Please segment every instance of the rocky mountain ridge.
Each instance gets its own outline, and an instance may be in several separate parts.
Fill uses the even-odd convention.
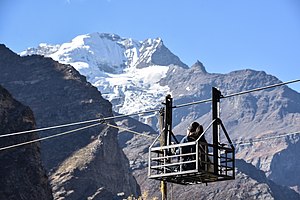
[[[1,163],[0,170],[0,199],[21,200],[25,200],[29,199],[34,200],[52,200],[53,198],[50,185],[44,169],[41,162],[40,147],[39,143],[36,143],[28,145],[4,150],[0,150],[0,159]],[[0,131],[1,135],[32,129],[35,127],[35,120],[32,112],[29,107],[23,105],[12,97],[7,90],[0,86]],[[21,135],[0,138],[0,148],[7,147],[16,144],[39,138],[36,133],[30,133]]]
[[[129,170],[129,164],[128,160],[118,145],[117,136],[117,129],[112,128],[108,128],[104,125],[100,125],[95,127],[42,142],[41,147],[42,160],[51,178],[51,185],[53,189],[55,199],[102,199],[109,196],[113,198],[120,199],[119,192],[125,196],[133,195],[137,197],[140,193],[140,189]],[[1,68],[0,79],[0,84],[4,85],[19,101],[31,107],[35,116],[37,128],[46,127],[73,122],[98,118],[102,116],[112,116],[111,104],[101,96],[97,89],[87,82],[85,77],[79,74],[72,66],[64,65],[54,61],[50,58],[46,58],[41,56],[31,56],[21,57],[12,52],[3,45],[0,45],[0,64]],[[78,126],[71,127],[40,133],[40,137],[51,135],[80,127]],[[78,162],[77,158],[84,155],[89,156],[85,163]],[[68,170],[65,169],[65,163],[68,163]],[[114,124],[113,120],[108,122]],[[79,186],[82,190],[77,190]]]

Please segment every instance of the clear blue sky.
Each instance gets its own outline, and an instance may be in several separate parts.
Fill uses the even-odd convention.
[[[29,47],[34,47],[43,42],[53,44],[57,44],[69,41],[77,35],[95,32],[115,33],[123,37],[129,37],[139,40],[150,38],[161,37],[168,48],[190,66],[198,59],[205,65],[207,71],[217,73],[225,73],[235,70],[248,68],[265,71],[276,76],[282,81],[286,81],[300,78],[300,0],[294,0],[167,0],[41,0],[0,0],[0,43],[3,43],[15,52],[19,52]],[[289,86],[300,92],[300,82]]]

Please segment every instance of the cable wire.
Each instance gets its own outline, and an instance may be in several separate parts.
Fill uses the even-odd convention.
[[[75,132],[86,129],[102,124],[103,123],[98,123],[90,125],[83,127],[79,128],[64,132],[49,136],[32,140],[25,142],[20,143],[8,146],[0,148],[0,152],[1,151],[17,147],[22,146],[33,143],[49,139],[64,135]]]
[[[42,128],[29,130],[25,131],[17,132],[6,134],[0,135],[0,138],[4,138],[5,137],[18,135],[30,133],[35,132],[44,131],[48,130],[55,129],[72,126],[95,122],[103,120],[107,120],[120,118],[132,116],[139,115],[141,115],[149,113],[157,112],[160,110],[158,109],[154,110],[152,110],[135,113],[130,114],[126,114],[114,116],[109,117],[92,119],[93,120],[81,121],[72,123],[64,124],[53,126]]]
[[[159,112],[160,109],[152,109],[152,110],[137,112],[138,113],[124,114],[115,116],[103,118],[105,120],[115,119],[120,118],[133,116],[138,115],[142,115],[150,113]]]
[[[118,126],[113,125],[108,123],[105,123],[106,125],[114,128],[123,130],[134,134],[150,138],[156,138],[156,137],[149,135],[140,133],[132,130],[128,129]]]
[[[11,136],[18,135],[35,132],[61,128],[89,123],[96,122],[100,120],[108,120],[120,118],[146,114],[148,113],[159,112],[159,109],[155,109],[151,110],[145,111],[135,113],[118,115],[109,117],[92,119],[93,120],[81,121],[72,123],[64,124],[53,126],[36,129],[12,133],[0,135],[0,138]],[[293,83],[298,82],[300,81],[300,79],[290,81],[281,83],[263,87],[245,91],[237,93],[235,93],[221,97],[222,98],[227,98],[244,94],[261,90],[267,89],[284,85]],[[212,98],[204,100],[181,104],[173,106],[173,108],[179,108],[192,105],[203,103],[211,102],[213,100],[211,99]]]
[[[296,79],[296,80],[289,81],[276,84],[271,85],[258,88],[253,89],[240,92],[231,94],[225,96],[221,96],[221,98],[227,98],[232,97],[249,93],[258,91],[272,88],[289,84],[293,83],[300,82],[300,79]],[[211,102],[212,100],[212,98],[208,99],[207,99],[199,101],[191,102],[183,104],[181,104],[173,106],[173,108],[179,108],[192,105],[198,104]]]
[[[240,146],[247,145],[251,145],[253,143],[262,142],[268,140],[276,139],[284,137],[291,135],[293,135],[300,134],[300,131],[295,132],[291,133],[290,133],[278,135],[267,137],[257,139],[253,140],[243,141],[232,143],[235,145],[242,145]]]
[[[43,128],[35,129],[24,131],[12,133],[0,135],[0,138],[11,136],[24,134],[29,133],[43,131],[54,129],[56,129],[66,127],[78,125],[94,122],[101,120],[103,118],[98,118],[100,119],[97,119],[85,121],[72,123],[59,125],[47,127]]]
[[[212,101],[212,98],[208,99],[199,101],[191,102],[183,104],[176,105],[171,108],[179,108],[192,105],[196,104],[207,103]]]
[[[289,81],[280,83],[267,86],[253,89],[249,90],[236,93],[235,93],[221,97],[222,98],[227,98],[231,97],[245,94],[258,91],[272,88],[285,85],[298,82],[300,81],[300,79],[296,79],[296,80]]]

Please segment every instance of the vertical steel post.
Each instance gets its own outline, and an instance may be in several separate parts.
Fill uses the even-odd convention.
[[[163,200],[167,200],[167,186],[166,181],[161,181],[161,189],[160,187],[162,196],[161,200],[162,199]]]
[[[165,142],[166,144],[165,139],[165,108],[162,108],[159,112],[160,116],[159,117],[159,126],[161,135],[160,136],[160,146],[165,146]]]
[[[171,140],[172,124],[172,100],[171,95],[167,95],[165,101],[165,145],[169,145],[171,144]]]
[[[159,120],[160,130],[161,135],[160,138],[160,147],[165,146],[166,141],[165,138],[165,133],[166,135],[165,128],[165,108],[162,108],[160,111],[160,116]],[[165,181],[161,181],[160,184],[161,196],[163,197],[160,199],[165,200],[167,199],[166,193],[167,194],[166,182]],[[164,152],[163,151],[162,156],[164,156]],[[163,165],[166,164],[164,160]],[[165,173],[165,170],[163,170],[163,173]]]
[[[214,172],[215,174],[219,174],[218,168],[219,162],[219,152],[218,148],[220,139],[219,136],[219,124],[217,120],[213,125],[212,129],[213,133],[213,156]],[[219,118],[219,105],[220,101],[221,93],[219,90],[214,87],[212,89],[212,119],[213,121]]]
[[[161,130],[161,139],[160,145],[163,146],[169,145],[171,144],[171,140],[172,122],[172,100],[171,95],[167,95],[165,99],[165,105],[164,114],[161,113],[161,118],[163,118],[163,125],[161,125],[161,129],[163,128],[163,130]],[[167,185],[166,181],[161,181],[161,188],[162,200],[167,200]],[[164,156],[168,155],[169,154],[169,150],[167,149],[165,150],[164,151]],[[166,164],[167,160],[165,158],[164,160],[164,164]],[[164,172],[165,174],[165,169]]]

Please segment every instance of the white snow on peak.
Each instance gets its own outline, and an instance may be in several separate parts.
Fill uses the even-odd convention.
[[[95,33],[80,35],[68,42],[61,45],[50,45],[42,42],[37,48],[30,48],[20,53],[21,56],[36,54],[44,55],[62,63],[72,65],[83,74],[90,76],[91,74],[87,71],[101,71],[111,73],[122,73],[125,68],[137,67],[139,63],[150,64],[152,55],[156,50],[157,48],[162,42],[161,38],[152,39],[148,39],[142,42],[134,40],[130,38],[122,38],[116,34]]]
[[[130,38],[128,39],[126,39],[120,42],[118,42],[126,48],[125,53],[124,53],[127,60],[124,64],[128,66],[128,68],[134,67],[137,62],[139,61],[140,53],[139,48],[140,50],[141,44],[141,43],[134,40]]]
[[[141,61],[146,63],[150,63],[151,61],[151,56],[155,51],[157,48],[162,42],[161,38],[158,38],[154,39],[148,39],[143,42],[143,44],[139,50],[141,55],[140,58]]]
[[[23,50],[20,54],[20,56],[32,55],[33,54],[43,55],[49,57],[48,55],[50,55],[55,52],[60,48],[60,45],[52,45],[44,43],[40,43],[42,44],[39,44],[37,48],[29,48],[24,51]]]
[[[125,51],[124,47],[112,40],[116,38],[115,35],[104,35],[97,33],[92,34],[82,35],[75,37],[71,42],[62,44],[58,50],[58,51],[48,56],[60,62],[73,65],[77,70],[86,75],[91,75],[90,71],[106,71],[110,72],[119,73],[122,71],[122,67],[126,59],[123,53]]]
[[[161,86],[159,82],[166,74],[169,68],[168,66],[151,65],[151,56],[163,41],[159,38],[155,39],[148,39],[142,42],[134,40],[130,38],[122,38],[116,34],[98,33],[76,36],[72,41],[59,45],[51,45],[42,43],[36,48],[30,48],[20,54],[23,56],[34,54],[39,54],[51,58],[64,64],[70,64],[83,75],[86,76],[88,81],[96,87],[103,95],[107,99],[112,102],[114,111],[125,114],[137,112],[157,108],[164,99],[165,95],[170,93],[170,89],[166,86]],[[147,67],[139,68],[135,67],[141,62],[148,63]],[[145,123],[148,117],[143,117]]]

